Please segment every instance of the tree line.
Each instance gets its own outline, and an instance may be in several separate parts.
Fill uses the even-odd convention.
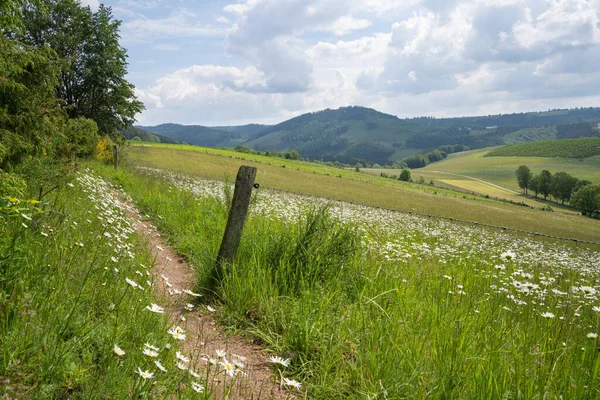
[[[101,5],[96,12],[74,0],[0,0],[0,190],[0,198],[10,192],[10,187],[22,186],[22,178],[26,171],[32,172],[40,182],[44,179],[53,184],[71,168],[66,166],[78,157],[111,157],[113,143],[122,143],[124,139],[119,132],[133,123],[135,115],[144,109],[143,104],[135,98],[133,85],[126,80],[127,51],[119,45],[119,33],[120,21],[114,19],[111,8]]]
[[[519,186],[527,195],[529,190],[534,191],[536,197],[541,194],[546,199],[550,196],[564,205],[566,201],[573,207],[580,209],[583,215],[594,217],[598,217],[598,212],[600,209],[600,185],[596,185],[586,180],[580,180],[565,172],[557,172],[553,174],[547,170],[543,170],[535,176],[526,165],[521,165],[515,172]]]

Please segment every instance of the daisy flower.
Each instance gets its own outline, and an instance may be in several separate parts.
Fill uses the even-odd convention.
[[[154,362],[158,369],[162,371],[163,372],[167,372],[167,369],[157,360],[155,361]]]
[[[176,358],[181,361],[185,363],[187,363],[189,362],[189,358],[184,355],[178,351],[176,353]]]
[[[287,386],[293,387],[297,389],[301,389],[301,383],[295,380],[287,379],[289,378],[284,378],[284,385]]]
[[[158,352],[160,349],[148,343],[145,343],[144,345],[145,347],[154,351]]]
[[[113,352],[118,356],[122,356],[126,354],[125,353],[119,346],[115,344],[113,348]]]
[[[594,339],[598,338],[598,334],[591,332],[587,334],[587,338]]]
[[[224,358],[222,363],[221,361],[220,364],[223,368],[227,375],[233,377],[235,373],[235,366],[231,363],[229,362],[225,359]]]
[[[150,371],[142,371],[141,368],[138,367],[138,370],[135,372],[138,373],[142,378],[147,379],[152,379],[154,376],[154,374],[149,372]]]
[[[188,370],[189,367],[185,364],[181,362],[178,362],[177,365],[177,367],[181,370],[185,371]]]
[[[186,338],[185,331],[181,328],[178,326],[174,326],[176,327],[172,327],[168,332],[174,339],[181,340],[185,340]]]
[[[204,389],[204,387],[200,384],[195,382],[191,382],[192,388],[192,389],[198,393],[202,392]]]
[[[145,355],[151,357],[156,357],[158,356],[158,352],[155,351],[148,348],[144,348],[143,353]]]
[[[146,306],[145,308],[150,311],[156,313],[163,314],[164,312],[164,308],[156,304],[152,303],[151,302],[151,306]]]
[[[134,288],[139,288],[137,287],[141,288],[141,286],[134,281],[128,278],[125,278],[126,282]]]
[[[288,357],[288,359],[284,359],[278,356],[273,356],[268,359],[268,361],[271,363],[275,364],[279,364],[285,367],[289,367],[291,361]]]
[[[199,297],[203,295],[199,294],[187,289],[183,289],[182,291],[187,294],[195,297]]]
[[[225,358],[226,354],[226,351],[221,349],[217,349],[216,351],[215,349],[215,352],[218,358]]]
[[[547,318],[550,319],[555,317],[555,315],[553,313],[549,312],[544,312],[546,313],[541,313],[541,315],[543,318]]]
[[[206,308],[209,310],[207,311],[214,312],[217,310],[215,309],[214,308],[210,306],[206,306]]]

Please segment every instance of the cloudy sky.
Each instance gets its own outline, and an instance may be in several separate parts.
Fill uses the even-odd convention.
[[[402,117],[479,115],[600,105],[600,0],[237,0],[106,0],[121,21],[122,46],[129,50],[129,80],[136,85],[139,97],[148,108],[138,118],[140,124],[152,125],[167,122],[208,125],[232,125],[248,123],[275,123],[305,112],[350,105],[362,105]],[[93,8],[98,6],[97,0],[81,0]]]

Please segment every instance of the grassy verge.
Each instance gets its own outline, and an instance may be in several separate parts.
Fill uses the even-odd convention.
[[[264,191],[256,194],[235,265],[227,269],[224,280],[216,287],[206,286],[225,224],[228,197],[219,185],[178,176],[158,176],[105,169],[101,172],[123,186],[148,215],[153,216],[163,233],[196,266],[200,290],[217,295],[220,301],[219,315],[223,323],[258,337],[279,355],[290,359],[291,365],[281,375],[303,382],[308,398],[557,398],[568,392],[573,398],[597,398],[600,394],[600,360],[597,337],[600,332],[600,253],[528,237],[353,205],[332,202],[325,210],[321,201],[299,196]]]
[[[158,301],[153,293],[153,279],[148,271],[152,264],[151,255],[119,208],[112,189],[103,181],[87,173],[81,173],[70,183],[46,197],[39,207],[26,207],[27,203],[13,199],[0,210],[0,380],[0,397],[41,399],[48,398],[163,398],[177,394],[185,398],[210,395],[205,392],[199,394],[191,388],[192,376],[175,368],[176,341],[167,332],[169,327],[167,318],[162,314],[150,312],[147,307]],[[162,372],[154,361],[161,363],[169,372]]]

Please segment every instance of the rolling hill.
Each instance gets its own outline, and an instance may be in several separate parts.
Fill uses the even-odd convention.
[[[180,142],[177,140],[150,132],[137,127],[131,126],[121,132],[124,137],[128,140],[131,140],[137,137],[143,142],[160,143],[176,144]]]
[[[600,108],[587,108],[471,117],[445,118],[424,117],[404,119],[364,107],[352,106],[307,113],[272,126],[254,124],[239,126],[206,127],[165,124],[153,127],[140,127],[151,132],[192,144],[211,147],[232,147],[242,145],[261,151],[288,151],[295,148],[303,158],[347,163],[388,164],[427,150],[447,146],[459,145],[474,149],[516,143],[540,140],[599,136]]]
[[[167,123],[156,126],[137,126],[140,128],[147,131],[174,139],[178,141],[200,146],[215,147],[233,147],[244,142],[245,140],[242,134],[236,131],[221,130],[197,125],[183,125],[171,123]]]

